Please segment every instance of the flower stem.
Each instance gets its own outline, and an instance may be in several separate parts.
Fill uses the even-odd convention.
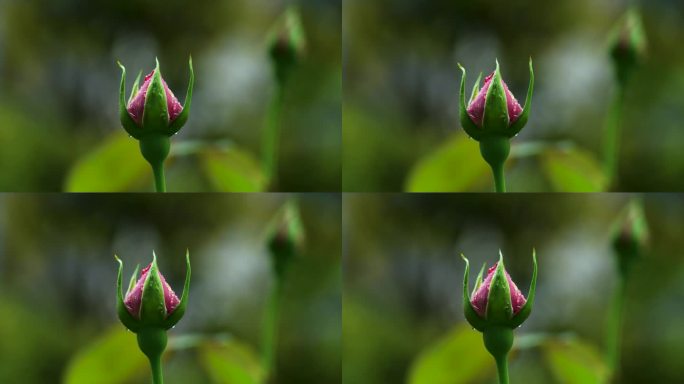
[[[270,289],[262,331],[262,366],[266,374],[266,382],[275,378],[275,357],[277,349],[278,329],[280,306],[280,300],[282,288],[281,278],[276,277]]]
[[[167,344],[167,339],[166,330],[159,328],[144,328],[137,332],[137,339],[140,350],[149,358],[152,374],[153,384],[163,384],[163,379],[161,362],[161,358]]]
[[[163,384],[163,378],[161,362],[161,356],[158,356],[154,358],[150,358],[150,362],[152,373],[152,383],[155,384]]]
[[[604,131],[603,155],[604,167],[604,173],[606,178],[607,188],[615,183],[618,166],[622,119],[622,113],[624,101],[624,85],[618,82],[616,90],[610,105]]]
[[[504,164],[510,152],[510,143],[508,138],[503,136],[487,136],[480,139],[480,152],[483,158],[491,167],[493,174],[496,192],[506,192],[504,172]]]
[[[607,366],[609,370],[612,382],[618,382],[620,366],[620,358],[621,340],[623,324],[623,311],[625,299],[625,276],[619,275],[617,281],[617,286],[613,294],[607,325],[606,334],[606,353],[605,357]]]
[[[155,192],[166,192],[166,190],[164,168],[163,162],[152,165],[152,169],[154,174],[155,184]]]
[[[495,189],[497,193],[501,193],[506,192],[505,178],[504,173],[504,169],[503,164],[499,164],[492,166],[493,178],[494,176]]]
[[[496,361],[497,368],[499,381],[500,384],[509,384],[508,366],[507,362],[507,358],[504,356],[505,357],[495,359]]]
[[[139,139],[140,150],[143,156],[151,166],[154,174],[155,184],[155,190],[158,192],[165,192],[166,190],[164,174],[164,162],[168,155],[170,150],[170,138],[164,135],[157,133],[152,133]]]
[[[508,384],[509,382],[507,359],[508,354],[513,344],[514,337],[512,329],[504,327],[491,327],[483,330],[483,340],[486,348],[494,358],[497,366],[499,381],[500,384]]]
[[[281,126],[281,119],[284,88],[282,83],[278,81],[268,107],[266,123],[262,138],[262,169],[268,185],[271,186],[276,182],[277,176],[279,146]]]

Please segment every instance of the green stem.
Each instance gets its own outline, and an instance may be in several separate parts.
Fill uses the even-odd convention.
[[[603,149],[604,173],[606,177],[607,187],[612,186],[615,182],[618,165],[620,141],[621,136],[622,114],[624,99],[624,85],[618,82],[616,90],[610,105],[605,127]]]
[[[495,189],[497,193],[501,193],[506,192],[505,178],[504,173],[504,168],[503,164],[492,165],[493,178],[494,176]]]
[[[494,358],[497,366],[499,381],[500,384],[508,384],[509,382],[507,359],[508,354],[513,344],[514,337],[512,329],[504,327],[488,327],[483,332],[483,340],[486,348]]]
[[[170,150],[170,141],[169,137],[159,133],[151,133],[139,139],[139,144],[141,152],[143,156],[151,166],[154,174],[155,184],[155,190],[158,192],[165,192],[166,188],[164,174],[164,162],[168,155]]]
[[[493,174],[496,192],[506,192],[504,172],[504,164],[510,152],[510,142],[508,137],[496,135],[497,136],[485,136],[480,139],[480,152],[483,158],[491,167]]]
[[[621,340],[623,324],[623,311],[625,299],[625,278],[622,276],[618,276],[617,285],[613,295],[607,324],[606,337],[606,362],[613,382],[617,382],[619,377]]]
[[[164,167],[163,162],[154,164],[152,168],[154,174],[155,184],[155,188],[156,192],[166,192],[165,178],[164,171]]]
[[[269,105],[267,115],[266,126],[262,138],[262,170],[269,186],[273,185],[277,178],[276,174],[278,167],[278,159],[281,124],[281,119],[283,100],[283,85],[278,81]]]
[[[150,358],[150,362],[152,373],[152,383],[155,384],[163,384],[163,378],[161,362],[161,356],[157,356],[156,358]]]
[[[266,373],[267,382],[275,377],[275,357],[277,349],[278,329],[280,306],[280,301],[282,284],[280,279],[276,277],[271,286],[267,304],[266,313],[263,324],[262,335],[262,365]]]
[[[509,379],[507,359],[504,355],[504,357],[495,359],[496,361],[497,368],[499,381],[500,384],[509,384]]]
[[[137,332],[137,339],[140,350],[148,357],[152,373],[152,384],[163,384],[163,379],[161,362],[161,358],[167,344],[167,339],[166,330],[159,328],[143,328]]]

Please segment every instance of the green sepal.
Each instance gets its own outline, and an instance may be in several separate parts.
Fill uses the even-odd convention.
[[[119,115],[121,123],[126,132],[131,136],[139,140],[141,134],[143,133],[142,127],[137,124],[130,115],[127,110],[127,106],[125,94],[126,69],[121,63],[117,61],[117,65],[118,64],[122,71],[120,87],[119,102]]]
[[[470,302],[470,298],[468,293],[469,277],[469,262],[467,258],[462,254],[461,255],[462,259],[466,262],[463,284],[463,303],[464,315],[469,324],[478,331],[483,332],[487,324],[487,322],[477,314],[473,308]]]
[[[145,96],[145,100],[143,112],[142,124],[145,132],[166,132],[169,124],[169,118],[166,94],[159,67],[159,62],[156,58],[156,66]]]
[[[482,76],[482,72],[480,72],[477,78],[472,90],[470,100],[469,98],[468,104],[472,103],[473,99],[477,96],[479,89],[479,84],[481,80]]]
[[[146,279],[143,286],[140,311],[140,317],[141,323],[145,326],[160,326],[166,318],[166,309],[162,282],[160,277],[156,259],[156,255],[153,251],[153,259]]]
[[[122,274],[123,264],[121,260],[116,255],[114,256],[119,265],[117,280],[117,313],[120,320],[126,328],[133,332],[137,332],[141,327],[140,321],[132,316],[125,305],[123,296],[122,291]]]
[[[500,258],[490,284],[488,295],[486,311],[486,319],[489,325],[508,325],[513,315],[510,290],[510,287],[506,278],[505,268],[502,255],[500,250]]]
[[[485,104],[482,122],[482,130],[489,135],[498,134],[507,135],[509,124],[509,120],[506,95],[501,76],[498,60],[496,62],[496,68],[486,95]]]
[[[187,305],[189,294],[189,288],[191,276],[191,268],[189,256],[189,250],[186,250],[186,274],[184,286],[182,295],[180,301],[178,305],[170,315],[163,321],[162,326],[167,330],[175,326],[178,322],[183,316],[185,312]]]
[[[130,95],[127,103],[130,103],[132,99],[136,96],[139,91],[139,84],[142,74],[142,70],[140,70],[137,75],[132,87],[131,93]]]
[[[140,264],[137,264],[135,269],[133,273],[129,282],[129,285],[127,290],[126,293],[127,294],[133,289],[135,285],[137,280],[136,279],[140,268]]]
[[[468,136],[469,136],[478,142],[481,139],[483,130],[475,124],[471,119],[467,112],[467,106],[465,98],[465,88],[466,70],[459,63],[458,66],[462,72],[462,76],[460,86],[459,98],[460,102],[459,108],[460,122],[462,127]]]
[[[479,272],[476,280],[475,285],[471,294],[471,298],[475,293],[480,287],[483,281],[484,272],[486,268],[486,263],[483,263],[483,265]]]
[[[534,303],[536,287],[537,273],[537,266],[536,251],[537,250],[533,249],[533,273],[532,278],[527,296],[527,301],[515,316],[514,315],[509,324],[509,327],[514,328],[518,327],[528,318],[531,313]]]
[[[525,125],[526,125],[531,107],[531,99],[533,94],[534,82],[534,76],[532,60],[530,56],[529,65],[530,76],[529,80],[528,89],[524,106],[522,111],[518,118],[509,128],[508,133],[508,137],[512,138],[520,132]]]
[[[170,124],[166,132],[169,137],[177,133],[186,123],[189,117],[190,110],[192,99],[193,90],[194,84],[194,72],[192,58],[190,55],[189,62],[189,66],[190,76],[183,107],[181,112]]]

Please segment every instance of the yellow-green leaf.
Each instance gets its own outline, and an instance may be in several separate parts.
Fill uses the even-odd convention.
[[[257,161],[247,152],[242,151],[234,147],[230,147],[226,149],[209,149],[201,153],[204,169],[209,181],[216,190],[228,192],[256,192],[263,191],[266,187],[266,181]]]
[[[607,382],[608,376],[608,371],[598,351],[591,345],[575,339],[559,341],[559,340],[550,341],[544,345],[544,354],[549,367],[559,383],[570,384],[602,384]]]
[[[467,324],[463,323],[455,327],[447,334],[421,352],[412,365],[409,376],[408,384],[464,384],[471,383],[484,377],[491,376],[495,370],[495,364],[493,359],[483,347],[481,333],[473,330]]]
[[[123,326],[117,325],[77,353],[68,364],[64,379],[64,384],[115,384],[130,383],[133,379],[141,377],[145,374],[148,364],[147,360],[143,354],[138,348],[135,335],[131,332],[127,332]]]
[[[471,191],[482,185],[487,178],[491,177],[489,167],[481,157],[478,143],[468,138],[463,134],[454,134],[439,147],[425,156],[416,163],[410,172],[405,188],[409,192],[440,192]]]
[[[560,192],[596,192],[603,191],[606,186],[606,179],[599,165],[592,155],[584,150],[576,149],[551,149],[545,152],[541,158],[543,168],[554,190]]]
[[[123,130],[118,130],[99,145],[79,159],[71,168],[65,183],[65,191],[70,192],[118,192],[130,190],[134,186],[140,184],[146,177],[151,178],[151,169],[140,153],[138,141],[127,136]]]
[[[256,354],[250,347],[234,340],[221,343],[213,343],[204,345],[200,351],[200,360],[205,370],[209,375],[213,383],[220,384],[260,384],[263,380],[263,372]]]

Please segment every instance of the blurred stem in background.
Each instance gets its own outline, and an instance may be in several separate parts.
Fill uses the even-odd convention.
[[[618,276],[616,285],[610,305],[608,317],[606,336],[606,364],[615,383],[619,375],[620,355],[621,343],[621,339],[623,324],[622,316],[624,311],[625,293],[625,284],[627,279],[622,276]]]
[[[267,245],[271,259],[273,278],[267,303],[266,314],[263,322],[262,335],[262,365],[266,377],[265,382],[275,382],[276,372],[276,356],[278,340],[278,330],[281,298],[286,274],[294,258],[301,253],[304,240],[304,234],[298,206],[295,201],[288,201],[275,216],[267,229]]]
[[[280,306],[283,281],[276,276],[271,286],[267,303],[266,314],[263,324],[262,335],[262,365],[266,374],[266,381],[271,380],[275,377],[275,357],[277,349],[278,329],[280,310]]]
[[[620,143],[621,139],[622,116],[624,107],[625,92],[630,79],[640,63],[644,58],[646,51],[646,40],[639,11],[635,6],[631,6],[627,12],[618,23],[610,35],[609,46],[610,54],[613,61],[616,80],[616,89],[610,107],[604,128],[603,159],[605,176],[609,187],[615,184],[617,175]]]
[[[293,70],[301,60],[305,49],[305,42],[304,33],[299,13],[295,7],[288,7],[282,16],[276,22],[267,39],[268,51],[272,64],[275,82],[275,88],[268,108],[266,121],[262,137],[262,169],[270,189],[277,181],[279,146],[281,132],[284,91]]]
[[[619,152],[619,144],[621,135],[622,115],[624,100],[624,85],[618,83],[611,102],[604,130],[603,158],[604,172],[607,182],[607,187],[610,188],[614,182],[616,177]]]
[[[606,364],[610,373],[611,381],[615,383],[619,382],[620,377],[620,356],[624,307],[626,296],[626,289],[630,274],[636,261],[642,258],[649,241],[649,233],[641,201],[633,199],[625,209],[616,223],[613,232],[612,246],[615,255],[618,274],[615,289],[610,306],[606,331],[605,354]]]
[[[264,175],[268,183],[269,187],[276,182],[276,177],[278,166],[278,158],[281,124],[281,119],[283,104],[284,84],[277,81],[276,87],[270,101],[267,114],[266,124],[262,138],[262,145],[263,169]]]

